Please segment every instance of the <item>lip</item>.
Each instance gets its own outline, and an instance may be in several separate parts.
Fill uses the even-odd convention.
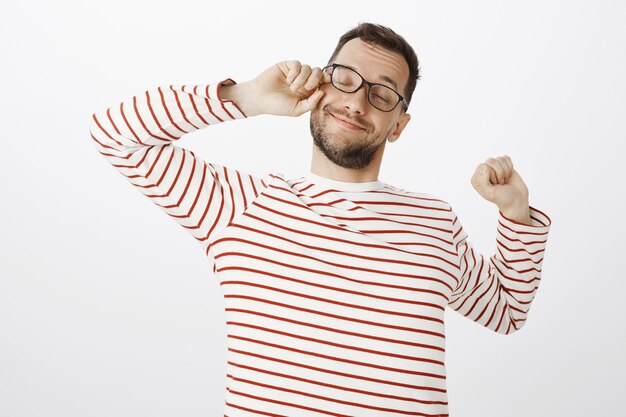
[[[359,130],[365,130],[365,128],[359,125],[353,123],[345,119],[330,112],[328,112],[336,123],[343,127],[353,130],[361,131]]]

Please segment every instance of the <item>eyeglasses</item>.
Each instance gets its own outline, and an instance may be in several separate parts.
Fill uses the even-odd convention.
[[[357,72],[351,68],[340,64],[333,63],[323,67],[322,72],[330,73],[332,85],[340,91],[348,93],[355,93],[364,85],[368,85],[368,101],[374,107],[384,112],[391,112],[401,101],[408,110],[408,103],[404,97],[390,87],[377,83],[372,83],[366,80]]]

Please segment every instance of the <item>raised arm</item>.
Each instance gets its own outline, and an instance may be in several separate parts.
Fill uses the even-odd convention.
[[[314,108],[323,94],[318,88],[323,81],[321,70],[304,65],[297,61],[284,61],[265,70],[253,80],[238,85],[231,78],[216,84],[162,86],[133,97],[104,111],[93,114],[90,123],[91,137],[99,152],[140,191],[197,239],[209,254],[211,239],[231,223],[260,193],[272,179],[272,173],[260,178],[214,163],[204,162],[191,151],[175,145],[176,141],[186,134],[215,124],[260,114],[298,116]]]
[[[489,259],[475,251],[455,212],[451,209],[453,237],[454,244],[457,251],[459,268],[458,283],[449,300],[450,307],[470,319],[500,334],[510,334],[518,330],[525,324],[531,304],[540,282],[544,253],[551,221],[546,214],[530,206],[531,225],[523,224],[508,218],[499,211],[495,254]]]
[[[205,85],[178,85],[162,86],[133,97],[103,111],[93,114],[90,123],[90,133],[95,145],[104,158],[133,185],[199,241],[208,253],[209,239],[230,223],[267,184],[268,178],[263,179],[212,163],[206,163],[191,151],[175,145],[176,141],[186,134],[208,126],[246,117],[234,102],[221,98],[221,89],[225,85],[231,85],[235,82],[229,79],[220,83]]]

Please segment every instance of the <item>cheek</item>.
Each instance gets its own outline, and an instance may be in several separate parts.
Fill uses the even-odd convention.
[[[393,125],[390,125],[390,119],[386,117],[381,115],[383,117],[376,117],[372,118],[371,122],[375,128],[375,133],[378,134],[387,134],[393,127]]]
[[[385,131],[391,133],[396,130],[398,120],[397,120],[395,116],[388,115],[390,117],[386,117],[384,122],[386,127]]]
[[[320,101],[323,105],[330,104],[333,106],[337,107],[341,98],[343,93],[335,88],[330,84],[324,84],[318,88],[323,91],[324,95]]]

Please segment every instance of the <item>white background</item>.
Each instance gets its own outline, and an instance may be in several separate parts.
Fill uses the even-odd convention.
[[[413,118],[399,140],[387,146],[379,180],[404,188],[431,193],[451,203],[477,249],[490,256],[495,248],[497,208],[474,192],[469,180],[476,166],[490,156],[509,155],[528,186],[532,205],[548,214],[553,222],[544,259],[542,280],[525,328],[505,337],[472,322],[452,310],[446,311],[448,390],[452,417],[531,416],[623,416],[625,305],[624,239],[625,229],[624,147],[626,140],[626,5],[619,1],[434,2],[408,1],[225,2],[155,1],[114,1],[91,3],[75,1],[4,3],[0,10],[0,141],[0,416],[218,416],[223,409],[226,339],[220,288],[195,240],[136,190],[97,153],[88,131],[90,115],[159,85],[213,83],[228,77],[244,82],[278,61],[294,58],[318,67],[325,64],[341,34],[363,20],[390,26],[415,46],[422,72],[410,110]],[[307,115],[299,118],[259,117],[228,123],[188,135],[180,143],[205,159],[259,175],[275,170],[294,178],[309,169],[311,146]]]

